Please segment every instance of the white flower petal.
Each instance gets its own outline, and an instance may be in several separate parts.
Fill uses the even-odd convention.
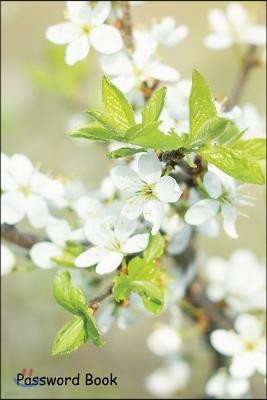
[[[202,224],[215,216],[219,209],[219,204],[216,200],[210,199],[204,199],[192,205],[187,211],[185,215],[185,219],[186,223],[193,225],[198,225]]]
[[[71,66],[75,64],[77,62],[84,59],[88,54],[90,49],[90,44],[89,39],[86,35],[82,35],[73,41],[67,46],[66,51],[65,60],[67,64]]]
[[[124,191],[131,193],[137,192],[141,187],[142,185],[141,181],[139,177],[136,172],[134,172],[131,168],[124,166],[117,166],[113,168],[112,168],[110,172],[111,177],[115,185],[119,190]]]
[[[155,39],[151,37],[151,35],[147,32],[139,30],[134,30],[133,35],[134,39],[135,49],[133,55],[132,55],[135,66],[139,69],[142,70],[147,62],[154,53],[156,49],[157,45],[157,43]]]
[[[45,201],[41,196],[35,195],[30,195],[26,200],[26,212],[29,220],[32,226],[36,228],[42,228],[47,224],[49,216],[49,211],[47,205]]]
[[[134,232],[136,228],[137,224],[137,221],[133,219],[129,219],[126,217],[120,217],[118,221],[115,226],[114,233],[115,231],[115,235],[119,241],[121,243],[125,242]]]
[[[80,254],[75,260],[75,266],[82,268],[87,267],[89,267],[97,264],[102,251],[101,250],[101,249],[97,247],[93,247],[88,250]]]
[[[232,25],[236,30],[238,32],[247,24],[248,20],[246,11],[244,7],[240,3],[236,2],[231,2],[227,7],[226,13],[228,19]]]
[[[131,74],[133,73],[133,69],[132,64],[128,56],[121,52],[116,54],[110,55],[102,55],[100,59],[100,65],[104,73],[108,75],[114,75],[116,76],[123,75],[126,77]]]
[[[254,24],[256,25],[250,25],[245,28],[239,38],[240,42],[248,43],[253,44],[257,46],[264,46],[266,43],[266,27],[263,25],[258,25]]]
[[[87,237],[89,241],[96,245],[99,245],[104,247],[109,243],[114,241],[115,237],[114,233],[109,226],[106,221],[103,220],[99,218],[89,218],[86,223],[85,226],[85,232]]]
[[[230,380],[228,377],[227,386],[227,394],[233,399],[239,399],[244,398],[244,396],[248,393],[250,386],[249,381],[245,379],[235,379],[231,378]]]
[[[231,375],[236,378],[248,378],[252,376],[255,371],[254,359],[253,358],[253,353],[247,353],[249,352],[245,353],[242,353],[234,356],[229,370]]]
[[[13,176],[15,181],[20,185],[27,185],[29,182],[34,170],[33,166],[31,162],[26,156],[19,154],[14,154],[10,159],[10,164],[9,169]]]
[[[254,359],[255,365],[259,373],[263,374],[261,375],[266,375],[266,352],[260,352],[256,354],[255,353]]]
[[[71,22],[64,22],[49,27],[46,31],[46,39],[47,39],[53,43],[61,45],[66,44],[67,44],[78,38],[81,33],[81,31],[78,26],[75,25]]]
[[[16,261],[15,257],[12,251],[6,246],[2,244],[1,245],[1,276],[9,274],[12,270],[15,265]]]
[[[16,190],[18,187],[13,175],[12,176],[12,171],[10,171],[10,159],[6,154],[2,153],[1,154],[1,188],[3,191]]]
[[[175,179],[169,176],[164,176],[159,179],[159,180],[156,185],[155,189],[157,197],[160,201],[167,202],[177,202],[180,197],[182,193],[182,190],[180,189],[178,184]]]
[[[164,42],[167,47],[170,47],[182,41],[188,34],[189,30],[187,26],[183,25],[182,25],[178,27],[166,38],[165,42]]]
[[[215,32],[222,33],[228,33],[229,29],[229,24],[223,11],[219,9],[211,9],[208,14],[208,18],[210,25]]]
[[[47,242],[41,242],[36,244],[31,248],[30,252],[30,256],[33,262],[39,267],[45,269],[49,269],[54,267],[55,265],[53,261],[50,259],[53,257],[59,256],[61,252],[60,251],[59,247],[53,243]]]
[[[104,24],[97,27],[92,30],[90,38],[91,43],[94,48],[101,53],[108,54],[112,54],[117,52],[121,50],[123,46],[122,38],[120,33],[115,27],[108,25]]]
[[[67,1],[67,6],[68,16],[70,20],[71,21],[75,24],[80,25],[91,22],[90,21],[91,13],[92,11],[90,6],[89,6],[87,1]]]
[[[160,162],[158,158],[155,153],[151,152],[151,153],[141,155],[139,158],[138,163],[138,172],[142,180],[143,180],[148,184],[157,182],[160,178],[162,171],[162,167]]]
[[[151,234],[154,235],[159,231],[163,217],[164,213],[163,207],[161,203],[157,200],[150,200],[145,204],[143,212],[144,218],[153,225],[152,227]]]
[[[109,15],[111,11],[111,2],[109,1],[98,1],[94,8],[93,9],[91,16],[91,23],[95,26],[102,25]]]
[[[236,330],[244,339],[249,340],[254,340],[259,338],[261,333],[261,326],[257,318],[251,315],[247,314],[243,314],[239,315],[235,322],[235,326]]]
[[[224,229],[227,235],[233,239],[237,239],[238,237],[238,235],[236,231],[235,224],[237,216],[237,212],[235,208],[229,204],[223,204],[222,207],[222,213],[224,221],[223,222]]]
[[[207,172],[204,177],[203,182],[204,185],[207,191],[211,198],[216,199],[222,194],[222,187],[221,183],[219,179],[215,174],[211,172]]]
[[[170,82],[174,82],[178,80],[180,76],[180,75],[177,70],[167,65],[157,62],[152,62],[147,65],[145,72],[146,71],[147,76],[161,81]]]
[[[71,231],[70,227],[67,221],[63,219],[53,219],[52,222],[47,225],[46,230],[48,236],[52,241],[53,242],[57,244],[64,244],[67,239],[69,238]]]
[[[103,205],[96,199],[85,196],[81,197],[74,203],[73,208],[77,214],[82,220],[86,220],[90,217],[94,217],[98,218],[103,217],[105,211]]]
[[[211,49],[216,50],[220,50],[228,48],[233,44],[233,41],[230,35],[222,33],[210,33],[204,38],[204,42],[205,46]]]
[[[4,193],[1,197],[1,221],[2,223],[6,223],[12,225],[17,223],[24,218],[26,210],[26,200],[24,196],[19,192],[6,192],[8,193]]]
[[[166,355],[170,353],[176,352],[181,348],[182,341],[175,329],[168,325],[164,325],[154,330],[148,337],[147,340],[147,345],[150,351],[155,354],[161,356]]]
[[[133,253],[137,253],[142,251],[147,247],[149,239],[149,234],[138,234],[129,238],[122,248],[123,253],[129,254]]]
[[[100,257],[99,263],[98,263],[96,268],[96,272],[101,275],[106,273],[110,273],[116,270],[122,262],[123,256],[121,253],[110,251],[111,252],[102,253]]]
[[[213,331],[210,336],[210,340],[213,347],[220,353],[227,356],[231,356],[236,354],[240,352],[242,348],[242,343],[239,337],[236,333],[229,331],[227,331],[222,329],[218,329],[214,331]]]
[[[141,196],[134,196],[128,199],[127,198],[127,203],[123,206],[122,213],[122,215],[126,217],[131,219],[136,218],[138,218],[142,212],[145,204],[146,203],[145,199]]]

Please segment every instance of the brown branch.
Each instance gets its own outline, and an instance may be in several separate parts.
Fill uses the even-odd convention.
[[[90,301],[89,306],[94,312],[98,309],[101,302],[112,294],[112,292],[113,284],[112,284],[102,293],[101,293],[92,299]]]
[[[122,26],[121,30],[123,39],[126,47],[127,49],[132,51],[134,50],[134,46],[132,28],[132,24],[129,1],[121,1],[121,6],[123,14]]]
[[[257,50],[257,46],[253,45],[250,45],[246,54],[244,58],[241,70],[235,85],[234,86],[232,90],[231,94],[225,104],[225,110],[228,111],[232,109],[238,102],[240,98],[245,84],[253,68],[258,65],[258,60],[256,56],[255,55]]]
[[[19,230],[15,227],[11,225],[6,224],[2,224],[1,227],[1,237],[9,242],[26,249],[29,249],[35,244],[49,239],[47,239],[35,235],[23,232]]]

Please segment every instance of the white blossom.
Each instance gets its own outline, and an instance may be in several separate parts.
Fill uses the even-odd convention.
[[[213,32],[207,35],[204,40],[205,45],[209,48],[216,50],[225,49],[237,43],[238,44],[246,43],[258,46],[265,45],[266,43],[266,28],[263,24],[259,24],[250,22],[249,17],[243,5],[239,2],[231,2],[226,8],[226,12],[220,9],[213,9],[209,11],[208,19]]]
[[[266,372],[266,348],[265,337],[263,333],[263,328],[259,320],[254,316],[247,314],[240,314],[235,321],[235,332],[222,329],[218,329],[212,332],[210,338],[212,346],[220,353],[226,356],[232,357],[229,369],[230,373],[233,377],[241,379],[250,377],[257,371],[265,376]]]
[[[16,263],[16,259],[14,254],[13,253],[6,245],[2,244],[1,245],[1,275],[6,275],[10,273],[14,267]]]
[[[210,197],[210,198],[201,200],[192,205],[187,211],[185,215],[185,220],[188,224],[195,225],[203,224],[221,212],[223,217],[223,226],[227,235],[234,239],[238,238],[235,226],[238,212],[236,206],[241,205],[252,205],[251,200],[251,196],[242,194],[242,190],[246,186],[242,185],[236,187],[234,179],[225,174],[214,167],[209,167],[210,170],[206,173],[203,179],[203,184],[205,189]]]
[[[107,222],[99,218],[89,218],[85,226],[85,230],[87,238],[94,246],[82,253],[76,258],[75,263],[76,267],[87,267],[96,265],[96,272],[99,274],[103,274],[113,272],[121,263],[124,256],[128,254],[141,252],[147,247],[149,236],[147,233],[133,235],[136,228],[136,221],[127,219],[126,217],[121,217],[113,229],[111,229]]]
[[[243,312],[255,310],[266,310],[266,270],[263,263],[261,264],[253,254],[249,250],[239,249],[232,254],[229,261],[217,256],[208,259],[204,268],[204,274],[207,284],[207,296],[213,301],[218,302],[224,299],[233,312]]]
[[[183,25],[177,26],[174,18],[169,16],[163,18],[160,22],[155,24],[151,27],[150,32],[151,36],[155,39],[159,46],[171,47],[182,41],[188,34],[189,30],[187,26]]]
[[[156,369],[147,377],[145,383],[147,389],[157,397],[161,398],[161,396],[166,397],[172,395],[176,392],[185,388],[189,381],[190,375],[190,369],[187,363],[183,360],[179,360],[168,366]]]
[[[207,395],[212,398],[225,399],[240,399],[247,394],[250,388],[249,380],[245,379],[237,379],[230,376],[225,369],[220,369],[212,376],[206,384],[205,390]]]
[[[176,352],[180,349],[182,341],[180,336],[175,329],[168,325],[164,324],[155,329],[147,338],[147,345],[150,351],[155,354],[161,356],[166,355],[170,353]]]
[[[66,51],[65,60],[68,65],[72,65],[83,59],[88,55],[91,46],[100,53],[111,54],[120,51],[123,45],[122,39],[118,30],[113,26],[104,23],[108,17],[111,11],[111,1],[98,1],[94,8],[85,1],[67,1],[67,13],[68,21],[55,25],[49,27],[46,32],[46,38],[52,42],[61,45],[68,44]]]
[[[124,93],[128,93],[134,89],[139,88],[143,82],[151,79],[155,79],[164,82],[174,82],[179,79],[179,75],[176,70],[158,61],[155,55],[157,44],[156,40],[147,32],[139,30],[135,30],[133,34],[134,38],[134,50],[132,54],[128,54],[123,52],[108,56],[102,56],[100,61],[101,67],[104,73],[110,76],[114,84],[120,88]]]
[[[153,152],[140,156],[138,162],[138,173],[126,166],[117,166],[111,169],[111,176],[117,188],[123,192],[127,199],[127,203],[122,210],[122,215],[126,216],[133,219],[138,217],[143,213],[144,219],[153,224],[151,234],[156,234],[160,228],[161,223],[164,215],[164,204],[177,202],[182,193],[175,179],[169,176],[165,176],[161,177],[162,171],[161,163]]]

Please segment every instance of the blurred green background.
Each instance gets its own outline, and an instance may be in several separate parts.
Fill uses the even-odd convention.
[[[65,3],[60,1],[1,1],[2,21],[2,151],[8,154],[24,152],[35,163],[40,161],[42,170],[69,177],[81,177],[90,188],[96,187],[109,168],[109,163],[105,157],[105,148],[99,144],[71,139],[64,134],[73,115],[82,113],[88,106],[99,101],[99,83],[100,71],[97,67],[97,61],[92,51],[88,60],[73,68],[79,68],[81,75],[87,76],[86,85],[76,80],[74,72],[63,67],[64,74],[70,74],[74,88],[65,88],[64,81],[68,77],[52,67],[47,56],[63,61],[64,48],[55,50],[45,41],[44,32],[48,26],[61,21]],[[106,335],[107,345],[99,350],[88,344],[72,355],[56,358],[50,355],[52,341],[59,327],[65,323],[68,317],[55,302],[52,295],[52,282],[54,271],[37,270],[32,272],[11,274],[2,280],[2,397],[9,398],[123,398],[152,398],[143,385],[144,378],[152,370],[161,364],[161,360],[148,351],[144,339],[157,320],[142,322],[124,332],[115,327]],[[197,68],[208,81],[217,96],[228,94],[237,76],[239,66],[232,49],[215,52],[203,47],[203,37],[208,32],[207,11],[212,7],[224,8],[229,2],[192,1],[156,2],[150,1],[140,6],[132,7],[134,25],[142,27],[153,19],[159,19],[165,16],[173,16],[179,24],[187,24],[190,29],[189,36],[181,43],[167,52],[165,62],[177,68],[183,78],[189,78],[193,68]],[[251,249],[261,258],[265,252],[265,200],[262,188],[252,190],[257,199],[255,207],[248,211],[250,219],[240,217],[237,226],[240,237],[237,241],[230,240],[224,233],[216,240],[201,239],[198,244],[201,251],[227,257],[233,249],[243,247]],[[74,375],[78,372],[92,372],[103,376],[111,371],[119,376],[119,385],[116,389],[101,387],[94,389],[82,387],[73,388],[46,388],[18,389],[11,379],[24,368],[33,368],[35,373],[42,375]],[[193,339],[191,345],[191,363],[193,370],[192,382],[187,390],[181,394],[181,398],[201,398],[202,388],[212,366],[208,360],[210,356],[204,349],[204,344],[198,339]],[[263,68],[257,68],[252,72],[242,96],[241,103],[250,102],[255,104],[263,116],[265,109],[265,72]],[[257,13],[260,2],[244,2],[252,13]],[[46,89],[36,86],[36,81],[45,83]],[[77,86],[78,90],[74,97],[72,92]],[[47,78],[43,71],[51,71]]]

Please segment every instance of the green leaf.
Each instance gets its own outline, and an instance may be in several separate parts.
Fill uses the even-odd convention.
[[[161,122],[156,121],[149,124],[144,127],[140,124],[137,125],[126,132],[126,140],[130,143],[136,145],[141,146],[146,149],[165,150],[173,150],[179,148],[179,139],[177,135],[173,132],[166,134],[159,130],[159,126]]]
[[[74,318],[67,323],[61,328],[56,337],[53,344],[52,351],[52,355],[58,355],[67,354],[72,352],[76,350],[83,344],[87,341],[87,334],[84,325],[84,321],[82,317],[74,316]]]
[[[233,149],[235,149],[246,152],[249,158],[251,158],[255,160],[262,160],[266,159],[266,139],[264,138],[257,138],[248,140],[241,141],[241,140],[236,143],[233,147]]]
[[[114,285],[112,290],[114,297],[117,302],[128,299],[128,298],[130,294],[130,280],[128,276],[126,275],[118,275],[114,280]]]
[[[205,144],[216,138],[220,137],[224,132],[228,124],[228,120],[224,118],[217,117],[213,117],[204,122],[204,123],[200,128],[198,131],[196,136],[190,141],[190,145],[195,146],[200,146]]]
[[[124,95],[115,85],[111,83],[109,79],[105,75],[102,79],[102,94],[103,102],[107,111],[111,114],[114,121],[124,129],[125,131],[135,124],[135,118],[133,108]]]
[[[113,138],[116,138],[123,137],[125,132],[127,128],[117,120],[114,118],[113,114],[103,111],[97,110],[91,109],[93,110],[88,110],[87,113],[94,118],[105,128],[113,133]]]
[[[160,233],[155,234],[157,235],[151,235],[150,238],[149,243],[146,249],[143,254],[146,263],[148,263],[158,258],[163,254],[164,250],[165,243],[164,239]]]
[[[204,79],[198,71],[194,70],[192,77],[192,86],[189,101],[190,125],[190,138],[196,138],[198,134],[199,130],[206,121],[211,118],[217,116],[216,108],[213,102],[210,90],[207,84]]]
[[[161,289],[151,282],[143,281],[132,281],[131,286],[134,290],[136,292],[141,296],[145,307],[151,312],[155,314],[160,314],[163,308],[164,304],[164,299],[163,292]]]
[[[239,180],[249,183],[260,184],[264,184],[265,180],[260,167],[254,159],[248,158],[247,154],[242,151],[221,146],[213,146],[215,147],[204,148],[199,150],[198,153],[209,162],[213,164],[227,174]]]
[[[67,271],[58,273],[56,276],[55,275],[53,289],[54,295],[58,303],[72,313],[80,316],[87,312],[88,307],[87,304],[86,299],[81,288],[77,286],[77,287],[72,286],[70,273]]]
[[[235,144],[235,142],[239,140],[245,132],[245,129],[244,131],[240,131],[236,124],[234,122],[230,121],[228,121],[228,123],[222,135],[220,135],[218,142],[219,144],[224,146],[231,147]]]
[[[145,107],[142,112],[142,123],[143,125],[147,125],[147,124],[158,120],[164,105],[165,98],[167,89],[165,88],[167,87],[161,87],[161,88],[154,92],[150,99],[148,101]]]
[[[137,153],[144,152],[146,152],[147,151],[143,148],[121,148],[116,150],[115,150],[107,154],[107,158],[112,159],[116,159],[124,157],[131,156]]]
[[[88,337],[90,338],[97,347],[102,347],[105,343],[105,341],[101,338],[100,333],[97,327],[96,322],[93,316],[93,311],[89,308],[87,308],[87,311],[85,315],[85,326]]]
[[[115,140],[117,139],[119,135],[105,128],[94,122],[87,125],[76,129],[72,131],[67,133],[69,135],[75,137],[79,137],[92,140],[106,141]]]

